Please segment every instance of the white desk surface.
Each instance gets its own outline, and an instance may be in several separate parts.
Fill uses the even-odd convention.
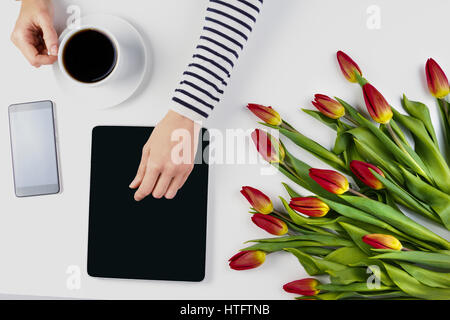
[[[83,14],[100,13],[116,14],[128,20],[136,26],[151,45],[154,66],[150,80],[138,94],[120,106],[109,110],[88,110],[65,99],[54,80],[51,68],[46,66],[36,70],[29,66],[9,40],[21,4],[14,1],[1,1],[0,37],[1,41],[0,78],[0,196],[0,293],[62,297],[144,299],[285,299],[293,297],[283,292],[282,284],[304,277],[305,273],[293,256],[283,253],[270,255],[263,266],[255,270],[240,272],[230,270],[226,261],[248,240],[267,236],[250,222],[246,202],[238,191],[243,184],[261,188],[274,198],[284,193],[280,182],[287,180],[280,175],[260,176],[260,165],[212,165],[210,175],[206,276],[202,283],[93,279],[86,274],[86,266],[91,129],[97,125],[153,125],[162,117],[170,103],[171,94],[189,60],[201,28],[206,0],[145,0],[103,0],[61,1],[57,5],[56,13],[60,30],[67,18],[66,7],[70,4],[80,4]],[[332,131],[298,111],[299,107],[309,107],[313,94],[321,92],[342,97],[353,103],[362,103],[360,91],[345,81],[339,71],[335,59],[335,52],[340,49],[349,52],[358,62],[367,76],[394,105],[399,105],[400,94],[405,93],[412,99],[424,101],[431,107],[433,118],[437,120],[435,104],[426,89],[423,70],[426,59],[433,55],[450,75],[450,49],[446,35],[450,2],[442,0],[345,0],[267,0],[249,44],[237,67],[224,99],[208,123],[208,127],[222,130],[234,128],[251,129],[257,120],[243,108],[248,101],[273,105],[282,115],[303,132],[330,147],[334,138]],[[50,99],[56,102],[62,177],[64,192],[60,195],[22,199],[14,197],[8,132],[7,107],[10,103]],[[381,30],[367,29],[367,7],[377,4],[381,10]],[[67,288],[67,268],[72,264],[81,268],[81,287],[77,291]],[[311,156],[287,143],[295,154],[313,165],[324,166]],[[449,237],[443,230],[437,230],[440,234]]]

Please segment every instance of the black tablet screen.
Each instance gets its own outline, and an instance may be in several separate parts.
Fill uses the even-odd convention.
[[[138,279],[200,281],[204,278],[208,179],[208,166],[204,161],[200,164],[196,164],[192,173],[186,183],[173,200],[155,199],[150,196],[138,203],[133,199],[134,191],[128,187],[135,175],[140,161],[142,148],[150,135],[153,128],[137,127],[112,127],[103,126],[94,128],[92,138],[92,152],[90,198],[88,253],[88,274],[96,277]],[[203,142],[202,151],[206,148],[207,142]]]

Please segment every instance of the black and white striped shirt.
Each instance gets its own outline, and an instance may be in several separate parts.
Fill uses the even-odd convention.
[[[203,120],[208,117],[219,102],[229,81],[234,66],[250,35],[262,6],[263,0],[209,0],[209,4],[206,12],[205,23],[199,42],[194,53],[193,58],[183,75],[179,86],[175,91],[172,108],[171,109],[193,120]]]

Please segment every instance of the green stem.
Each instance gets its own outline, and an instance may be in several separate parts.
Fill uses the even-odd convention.
[[[358,195],[357,196],[369,199],[370,198],[365,195],[351,188],[350,187],[348,191],[354,194],[354,195]]]
[[[357,127],[359,127],[359,124],[353,119],[346,114],[345,116],[344,114],[344,118],[353,124]]]

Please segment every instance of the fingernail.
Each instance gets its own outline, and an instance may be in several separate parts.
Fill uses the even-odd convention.
[[[55,46],[52,46],[50,51],[51,55],[56,56],[58,55],[58,49],[57,45],[53,45]]]

